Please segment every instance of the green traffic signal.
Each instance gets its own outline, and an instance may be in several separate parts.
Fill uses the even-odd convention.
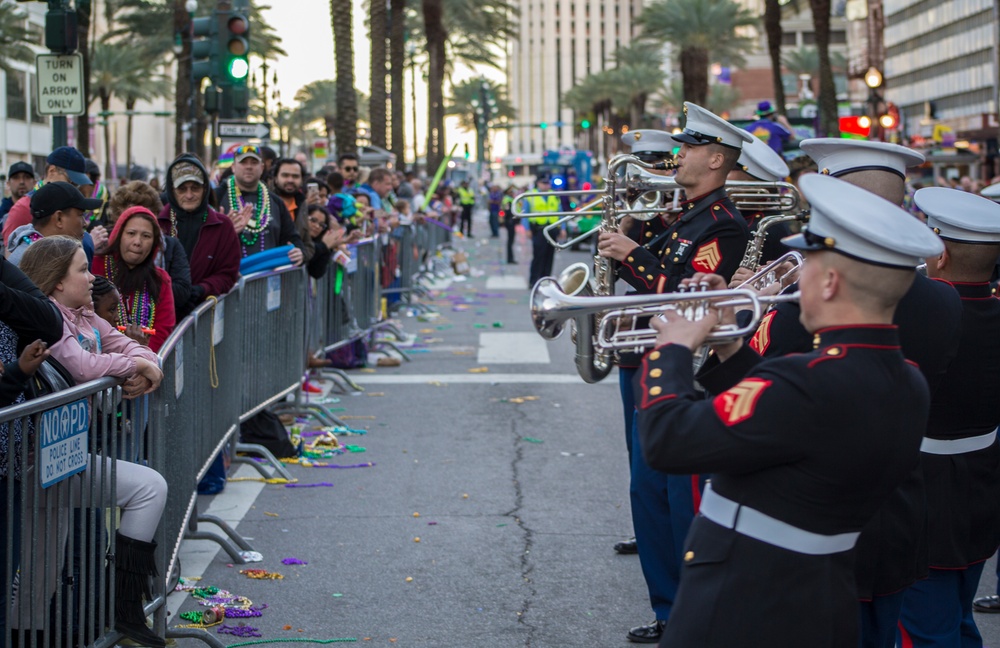
[[[231,60],[229,63],[227,72],[230,78],[236,80],[244,80],[248,75],[249,69],[249,65],[246,59],[237,57]]]
[[[590,121],[585,119],[581,121],[581,127],[584,129],[589,129],[591,125]]]
[[[546,129],[548,125],[547,122],[541,122],[538,126],[542,129]]]
[[[249,64],[247,58],[250,49],[248,40],[249,36],[250,25],[248,17],[240,13],[234,12],[225,17],[225,30],[224,34],[225,44],[224,54],[226,62],[224,71],[228,79],[234,81],[242,81],[247,78],[249,71]]]

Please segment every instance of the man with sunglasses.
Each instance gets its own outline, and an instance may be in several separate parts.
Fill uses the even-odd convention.
[[[349,192],[356,188],[359,174],[359,160],[356,154],[350,153],[343,153],[338,158],[338,164],[339,170],[344,178],[344,191]]]
[[[748,224],[726,195],[725,184],[728,173],[736,166],[743,145],[751,141],[750,134],[697,105],[685,102],[685,131],[671,136],[677,152],[675,182],[684,193],[678,218],[644,224],[637,241],[622,233],[600,233],[598,254],[619,262],[618,275],[638,293],[664,293],[677,291],[681,281],[699,272],[718,274],[729,280],[741,261],[749,235]],[[631,628],[626,637],[634,643],[658,643],[671,612],[678,587],[683,541],[700,501],[699,475],[669,475],[650,468],[638,446],[638,430],[633,420],[631,428],[631,500],[636,544],[655,617],[651,624]],[[632,394],[623,384],[634,374],[634,360],[623,359],[622,395],[627,417]]]

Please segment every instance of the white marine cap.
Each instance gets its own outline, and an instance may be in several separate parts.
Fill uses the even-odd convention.
[[[981,190],[980,194],[984,196],[993,200],[1000,200],[1000,183],[995,183],[995,184],[988,186]]]
[[[737,164],[747,173],[757,179],[767,182],[776,182],[784,180],[789,174],[789,169],[784,159],[761,139],[751,134],[752,141],[742,147],[742,151]]]
[[[688,102],[684,102],[684,111],[686,118],[684,130],[680,133],[671,135],[674,140],[692,145],[701,145],[715,143],[737,149],[741,149],[744,144],[751,141],[749,133],[695,104]]]
[[[918,190],[914,195],[914,202],[927,216],[927,225],[943,239],[966,243],[1000,243],[1000,205],[989,199],[959,190],[940,187],[929,187]]]
[[[916,166],[924,163],[925,157],[921,153],[900,145],[875,141],[832,138],[813,138],[804,140],[800,144],[800,148],[816,162],[820,173],[836,177],[849,173],[868,170],[881,170],[893,172],[903,178],[907,167]]]
[[[661,130],[647,129],[630,130],[620,137],[623,144],[630,147],[633,154],[642,153],[662,153],[664,157],[669,157],[677,145],[669,133]]]
[[[942,240],[915,217],[894,204],[865,190],[838,179],[818,174],[809,174],[800,178],[799,187],[812,209],[808,223],[800,234],[781,239],[790,248],[802,250],[831,250],[865,263],[896,268],[915,268],[923,259],[939,255],[945,249]]]

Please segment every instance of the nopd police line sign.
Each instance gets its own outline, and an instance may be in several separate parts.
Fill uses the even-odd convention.
[[[37,432],[40,443],[41,485],[46,488],[70,476],[86,469],[88,456],[88,437],[90,408],[86,398],[44,412],[40,415]]]
[[[78,54],[65,55],[47,54],[36,55],[37,92],[36,105],[38,114],[56,116],[82,115],[84,111],[84,84],[82,55]]]

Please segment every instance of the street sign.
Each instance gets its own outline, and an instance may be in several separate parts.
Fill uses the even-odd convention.
[[[86,469],[88,456],[89,406],[87,399],[82,399],[55,408],[42,413],[38,420],[38,435],[41,442],[40,446],[41,486],[46,488],[70,476]]]
[[[251,138],[262,139],[270,139],[271,124],[265,123],[229,122],[219,122],[218,127],[218,137],[226,139],[247,139]]]
[[[78,53],[69,55],[47,54],[36,55],[37,94],[36,105],[38,114],[56,116],[82,115],[85,109],[84,102],[84,83],[82,55]]]

